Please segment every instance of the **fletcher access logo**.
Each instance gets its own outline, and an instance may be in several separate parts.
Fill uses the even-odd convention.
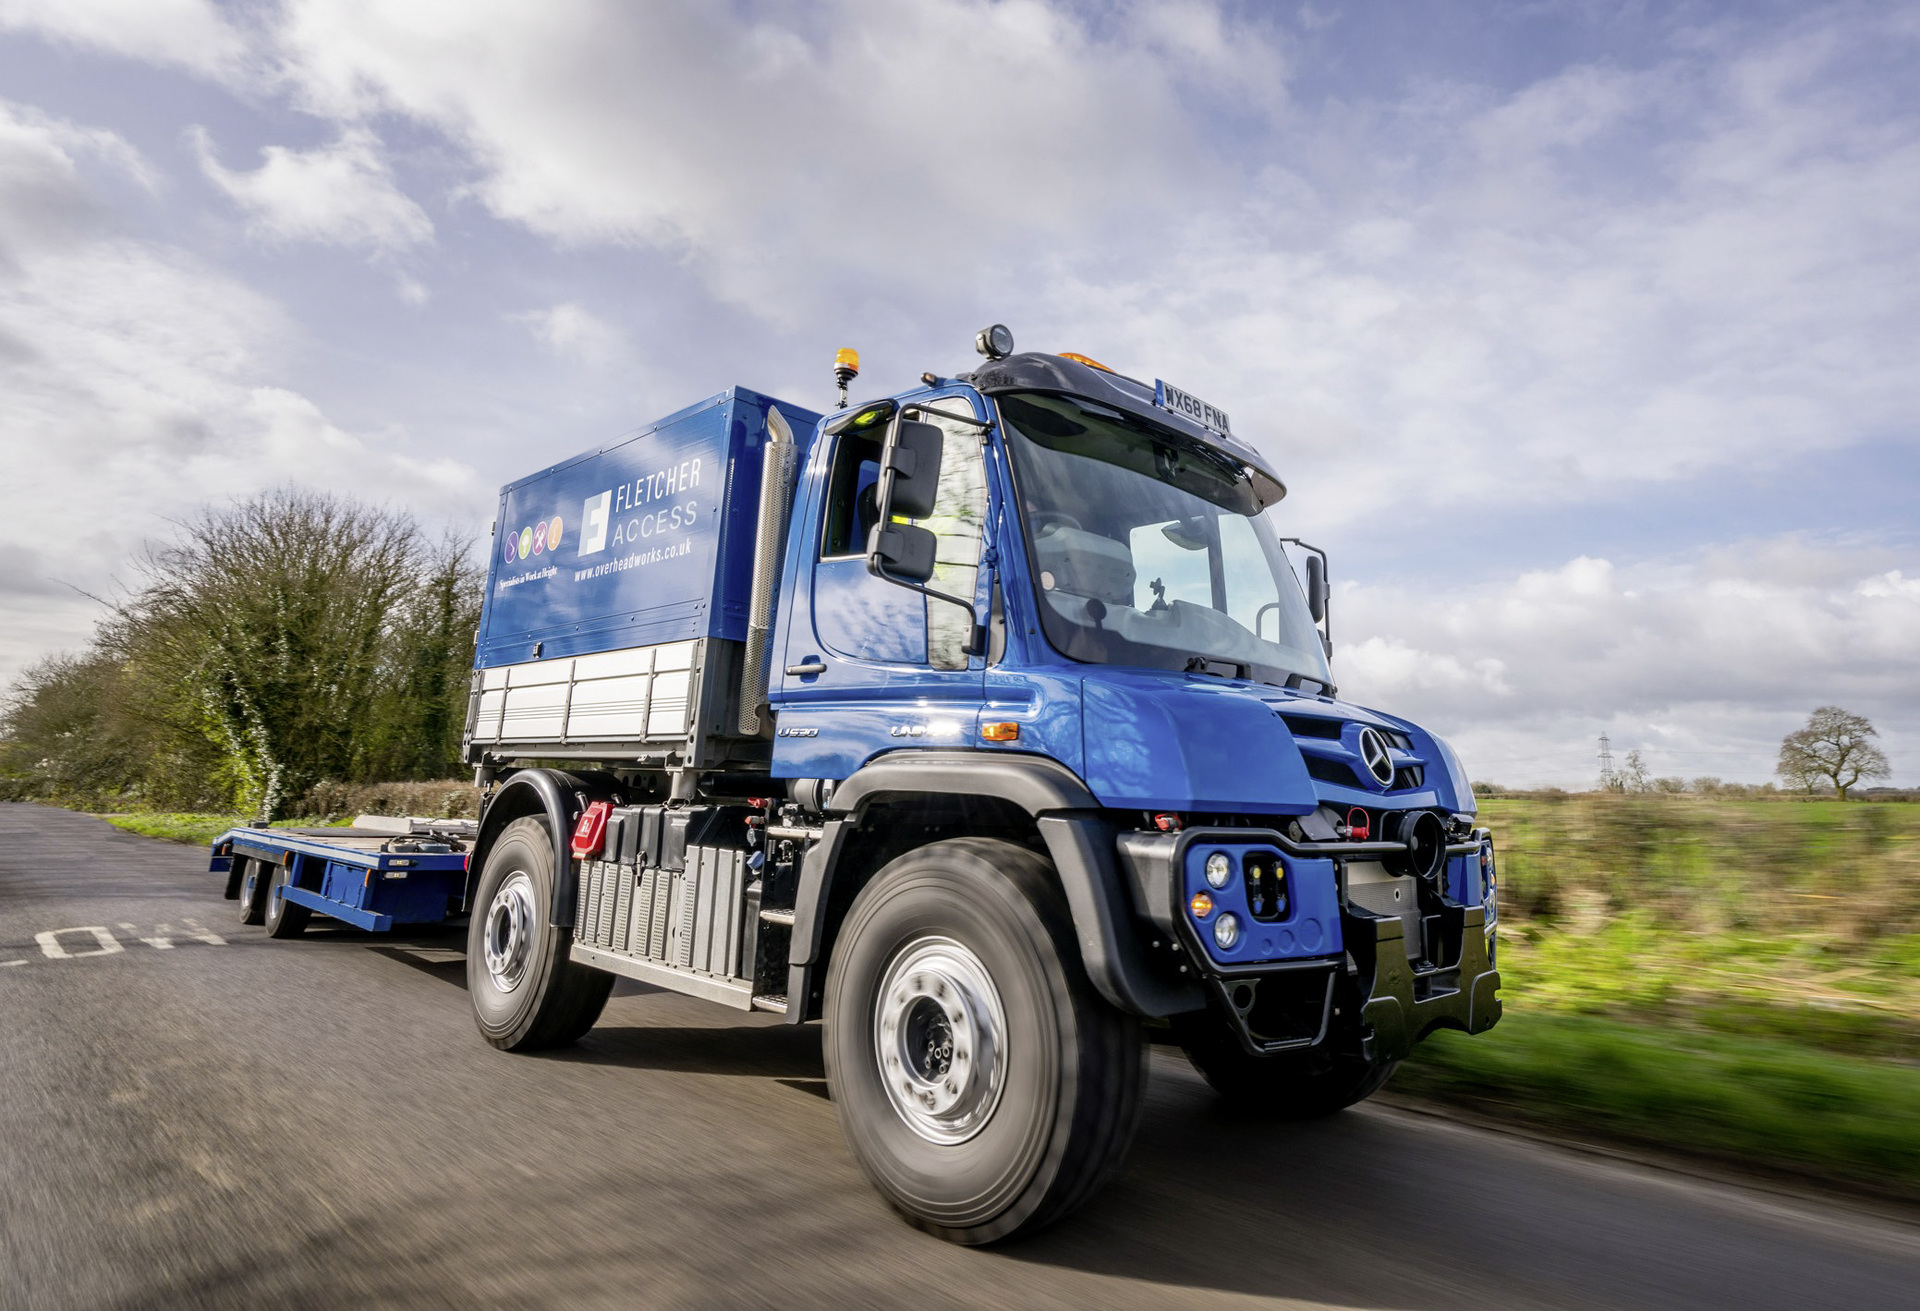
[[[541,521],[506,535],[503,548],[504,559],[508,564],[559,549],[563,527],[562,516],[556,515],[550,519]]]
[[[584,499],[583,510],[583,525],[577,552],[582,556],[603,550],[606,545],[609,523],[609,510],[612,494],[610,490]]]

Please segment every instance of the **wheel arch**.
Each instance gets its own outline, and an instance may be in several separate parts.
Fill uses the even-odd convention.
[[[611,781],[544,768],[530,768],[513,772],[504,778],[486,802],[468,862],[465,897],[468,912],[473,912],[473,898],[492,847],[509,822],[528,816],[544,816],[552,838],[555,857],[551,922],[560,927],[573,927],[578,875],[569,849],[573,826],[590,801],[611,794]]]
[[[1198,1008],[1205,1003],[1197,984],[1168,977],[1148,960],[1116,865],[1113,826],[1081,779],[1058,761],[1039,755],[956,751],[904,751],[886,755],[855,772],[832,792],[821,838],[807,854],[800,877],[790,958],[788,1019],[795,1023],[818,1016],[821,984],[841,920],[854,895],[888,860],[913,848],[954,836],[996,836],[1028,845],[1049,857],[1069,907],[1083,964],[1096,988],[1114,1006],[1136,1015],[1158,1017]]]

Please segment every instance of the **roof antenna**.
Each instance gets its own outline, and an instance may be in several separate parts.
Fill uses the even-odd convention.
[[[836,352],[834,367],[834,373],[839,389],[839,409],[847,409],[848,401],[847,389],[852,380],[858,376],[860,367],[858,352],[851,348],[843,348]]]

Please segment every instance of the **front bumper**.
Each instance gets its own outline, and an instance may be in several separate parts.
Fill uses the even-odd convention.
[[[1399,920],[1347,914],[1344,919],[1350,955],[1361,965],[1358,983],[1364,983],[1364,1000],[1360,1010],[1360,1053],[1371,1061],[1398,1060],[1436,1028],[1453,1028],[1472,1034],[1490,1029],[1501,1017],[1500,976],[1490,962],[1484,908],[1456,906],[1444,908],[1439,942],[1449,948],[1459,943],[1453,964],[1429,966],[1407,960],[1403,926]]]
[[[1267,1055],[1325,1045],[1378,1061],[1397,1060],[1437,1027],[1478,1034],[1500,1019],[1499,974],[1493,967],[1486,908],[1462,903],[1436,889],[1417,925],[1424,934],[1417,959],[1409,960],[1404,920],[1372,913],[1338,896],[1337,864],[1350,859],[1377,859],[1384,844],[1301,843],[1272,830],[1216,829],[1170,834],[1124,833],[1117,844],[1137,913],[1182,946],[1214,1004],[1252,1055]],[[1186,906],[1198,885],[1187,867],[1211,849],[1276,852],[1285,858],[1292,898],[1287,917],[1270,932],[1255,923],[1232,960],[1202,936]],[[1221,905],[1246,910],[1227,888],[1216,894]]]

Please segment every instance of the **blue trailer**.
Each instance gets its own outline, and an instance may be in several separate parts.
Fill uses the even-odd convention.
[[[244,829],[226,836],[221,857],[270,874],[263,914],[319,911],[374,929],[437,910],[468,914],[468,992],[484,1040],[513,1052],[571,1043],[591,1029],[618,975],[797,1024],[823,1020],[826,1072],[851,1153],[908,1221],[955,1242],[988,1243],[1059,1220],[1121,1160],[1141,1108],[1147,1034],[1178,1044],[1221,1096],[1256,1115],[1324,1115],[1363,1099],[1435,1028],[1482,1032],[1499,1019],[1494,850],[1457,757],[1426,727],[1340,698],[1333,670],[1325,554],[1287,532],[1281,478],[1217,405],[1074,354],[1017,353],[998,325],[976,338],[983,364],[848,407],[852,352],[837,361],[842,407],[828,415],[738,387],[508,485],[501,494],[464,737],[483,805],[473,833],[407,867],[344,839]]]
[[[365,931],[386,932],[399,925],[436,924],[463,912],[467,880],[467,844],[475,834],[473,824],[459,821],[391,821],[364,816],[351,827],[288,829],[238,827],[213,840],[210,871],[227,874],[226,897],[238,902],[242,923],[265,925],[271,938],[299,936],[315,911]]]

